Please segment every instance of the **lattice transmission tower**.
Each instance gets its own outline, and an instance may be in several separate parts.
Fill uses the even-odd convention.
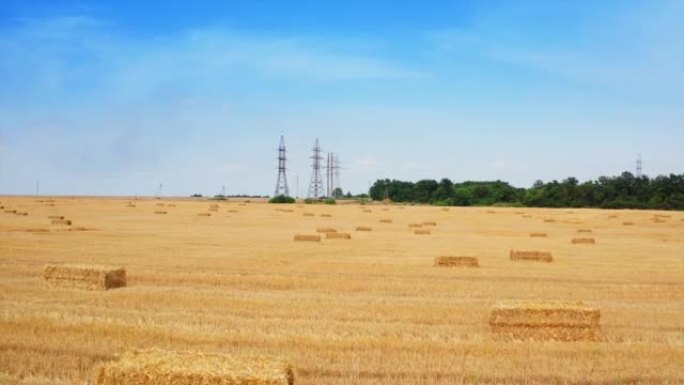
[[[286,149],[284,141],[284,137],[281,135],[279,147],[278,152],[278,175],[275,190],[274,196],[284,195],[285,196],[289,196],[289,190],[287,181],[286,168]]]
[[[313,150],[313,155],[311,156],[312,162],[312,172],[311,179],[308,191],[307,198],[314,199],[319,199],[323,197],[325,193],[324,188],[324,184],[322,179],[321,170],[321,162],[322,160],[321,151],[318,140],[317,138]]]

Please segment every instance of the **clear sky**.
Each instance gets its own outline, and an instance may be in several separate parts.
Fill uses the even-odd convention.
[[[277,146],[282,133],[288,146],[290,191],[305,195],[310,176],[310,150],[317,137],[325,151],[337,152],[341,162],[341,183],[344,191],[362,192],[377,178],[412,180],[448,177],[454,181],[502,179],[523,188],[536,181],[576,177],[582,181],[634,169],[637,154],[642,153],[645,174],[684,173],[684,1],[338,1],[50,1],[4,0],[0,9],[0,194],[32,194],[39,179],[42,194],[153,195],[161,182],[165,195],[216,194],[225,184],[227,193],[273,194],[277,173]]]

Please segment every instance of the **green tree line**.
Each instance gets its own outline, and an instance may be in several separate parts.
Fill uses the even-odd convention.
[[[576,178],[571,177],[559,182],[555,180],[545,183],[537,180],[531,188],[516,188],[501,180],[480,182],[470,181],[455,183],[446,178],[439,181],[429,179],[412,182],[386,179],[378,180],[371,186],[370,193],[371,199],[376,200],[390,199],[395,202],[430,204],[448,206],[476,206],[501,205],[539,207],[578,207],[660,209],[684,210],[684,174],[652,177],[644,176],[637,177],[627,171],[618,176],[608,177],[604,176],[581,183]]]

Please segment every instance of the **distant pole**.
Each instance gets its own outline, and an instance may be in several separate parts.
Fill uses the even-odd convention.
[[[321,172],[321,164],[322,158],[321,153],[321,149],[319,145],[318,139],[316,139],[315,144],[313,150],[313,155],[311,156],[312,162],[312,172],[311,179],[308,191],[307,197],[312,199],[317,200],[321,198],[325,195],[325,187],[322,179]]]
[[[287,182],[286,171],[286,149],[284,141],[284,137],[281,135],[279,147],[278,152],[278,175],[275,190],[274,196],[284,195],[285,196],[289,196],[289,190]]]

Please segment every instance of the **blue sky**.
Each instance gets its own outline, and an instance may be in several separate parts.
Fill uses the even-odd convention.
[[[325,151],[337,152],[342,164],[341,181],[344,191],[362,192],[377,178],[415,179],[448,177],[455,181],[501,179],[526,188],[536,181],[576,177],[583,180],[634,170],[636,155],[642,153],[645,174],[684,173],[684,1],[451,1],[447,2],[367,1],[324,2],[242,1],[175,2],[161,1],[9,1],[0,10],[0,194],[34,194],[39,179],[43,194],[152,195],[163,182],[165,195],[216,194],[224,184],[228,193],[273,194],[278,140],[284,134],[288,150],[290,191],[305,194],[310,176],[310,150],[317,137]]]

